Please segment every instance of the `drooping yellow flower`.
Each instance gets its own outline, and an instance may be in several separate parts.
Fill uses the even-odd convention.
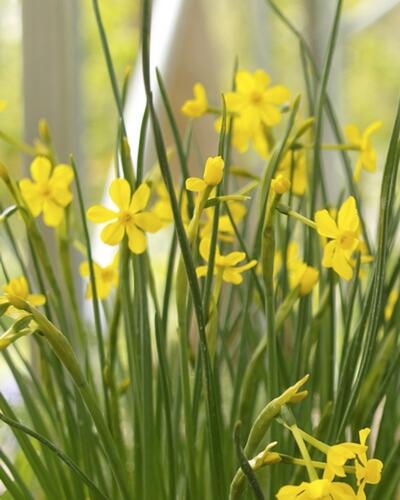
[[[360,130],[355,124],[346,125],[345,130],[345,136],[350,145],[355,147],[359,151],[359,155],[356,164],[354,172],[354,179],[358,182],[362,169],[363,169],[369,172],[376,172],[377,156],[376,150],[373,147],[370,138],[371,134],[380,128],[382,125],[382,121],[375,121],[367,127],[365,131],[362,134]]]
[[[93,206],[88,209],[87,214],[88,219],[93,222],[98,223],[111,222],[102,229],[101,238],[104,243],[113,246],[119,244],[122,240],[125,234],[127,235],[129,249],[136,254],[140,254],[144,252],[147,246],[147,242],[145,232],[156,232],[162,227],[162,223],[155,214],[144,210],[150,198],[150,187],[146,184],[141,184],[132,195],[129,183],[125,179],[117,178],[111,184],[109,190],[110,197],[117,207],[118,211],[111,210],[102,206],[98,205]]]
[[[335,476],[344,477],[346,476],[344,466],[348,460],[355,459],[356,455],[366,451],[366,447],[360,444],[349,442],[345,442],[336,445],[330,446],[327,455],[327,464],[324,473],[324,478],[331,480],[333,480]]]
[[[271,127],[278,124],[281,120],[281,115],[280,106],[288,102],[290,95],[288,89],[282,85],[278,85],[270,87],[270,77],[265,71],[258,69],[252,74],[247,71],[238,71],[235,76],[236,90],[225,94],[226,104],[228,111],[238,113],[250,128],[255,127],[262,123],[267,127]]]
[[[303,482],[297,486],[288,485],[281,488],[275,497],[279,500],[347,500],[356,499],[356,496],[352,488],[348,484],[337,482],[331,482],[326,479],[318,479],[311,482]]]
[[[388,297],[386,305],[384,311],[384,316],[386,321],[388,321],[391,319],[394,309],[399,297],[399,293],[397,289],[393,289],[390,293]]]
[[[353,273],[351,263],[351,255],[355,251],[359,244],[358,234],[359,224],[359,218],[354,197],[350,196],[342,205],[338,213],[338,221],[336,223],[327,210],[316,211],[315,218],[318,233],[322,236],[331,239],[324,247],[324,254],[322,264],[324,267],[331,268],[345,280],[350,280]]]
[[[118,285],[119,275],[118,265],[119,261],[119,253],[117,252],[114,257],[113,261],[107,266],[103,267],[93,261],[94,273],[95,277],[97,294],[99,299],[103,300],[107,298],[112,289]],[[89,261],[81,262],[80,269],[79,267],[81,276],[86,277],[90,276]],[[88,283],[86,291],[86,298],[90,299],[93,297],[93,293],[91,283]]]
[[[239,153],[245,153],[251,145],[253,148],[261,158],[266,159],[269,153],[269,145],[263,124],[248,123],[247,120],[239,116],[235,116],[232,127],[232,144]],[[221,117],[216,120],[214,125],[217,132],[220,132],[222,123],[222,119]]]
[[[218,239],[222,241],[233,242],[235,233],[234,228],[228,215],[221,215],[218,220]],[[233,202],[228,204],[233,219],[236,225],[242,220],[246,213],[246,207],[241,202]],[[210,237],[212,232],[214,208],[210,207],[205,209],[204,212],[207,218],[207,222],[200,229],[200,238]]]
[[[188,100],[185,102],[181,108],[182,113],[190,117],[194,118],[203,116],[207,112],[208,108],[208,102],[206,92],[204,86],[200,83],[196,83],[193,88],[194,99]]]
[[[247,270],[257,265],[257,260],[252,260],[241,266],[237,266],[237,264],[246,258],[246,254],[243,252],[234,251],[226,255],[221,255],[217,245],[216,249],[214,271],[213,269],[213,274],[222,273],[222,277],[223,281],[234,284],[240,284],[243,280],[242,273]],[[201,240],[199,248],[200,254],[207,263],[209,259],[211,241],[210,238],[205,238]],[[208,265],[196,267],[196,273],[199,278],[207,275]]]
[[[64,208],[69,205],[73,197],[69,187],[73,180],[74,176],[73,170],[69,165],[59,164],[53,168],[49,159],[40,155],[32,161],[30,169],[33,180],[26,178],[22,179],[19,183],[21,194],[33,216],[36,217],[43,213],[43,217],[45,224],[51,227],[56,227],[62,222],[64,215]]]
[[[4,295],[0,296],[0,305],[5,304],[9,302],[10,297],[15,297],[23,300],[34,306],[42,306],[46,301],[46,297],[41,294],[31,294],[29,288],[28,282],[24,276],[11,279],[7,284],[3,285]],[[18,318],[27,314],[26,312],[17,310],[14,306],[9,306],[6,311],[5,314],[14,318]]]
[[[284,156],[278,167],[277,172],[281,174],[291,181],[292,192],[297,196],[303,196],[307,186],[307,178],[306,155],[304,150],[298,150],[294,151],[287,151]]]
[[[367,458],[366,449],[367,451],[366,441],[370,433],[370,428],[365,428],[359,431],[359,437],[361,445],[364,449],[364,451],[356,454],[358,459],[355,464],[356,470],[357,485],[358,485],[357,499],[361,500],[365,500],[366,498],[364,491],[366,484],[378,484],[381,479],[381,474],[383,467],[383,463],[379,460],[374,458],[370,459]]]
[[[201,192],[205,190],[208,186],[213,187],[217,185],[222,181],[224,168],[224,162],[220,155],[215,157],[209,157],[206,161],[203,178],[193,177],[186,179],[186,189],[193,192]]]
[[[281,174],[278,174],[276,177],[271,180],[271,189],[277,194],[282,195],[288,191],[290,187],[290,180]]]

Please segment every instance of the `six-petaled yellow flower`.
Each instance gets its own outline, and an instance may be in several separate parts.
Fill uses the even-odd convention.
[[[114,288],[118,285],[119,275],[118,265],[119,261],[119,253],[117,252],[114,257],[113,261],[108,265],[103,267],[93,261],[94,274],[96,285],[97,294],[99,299],[103,300],[107,298],[113,288]],[[89,261],[81,262],[80,269],[80,275],[87,278],[90,274]],[[86,291],[86,298],[91,299],[93,296],[93,292],[91,283],[88,283]]]
[[[204,86],[200,83],[196,83],[193,88],[194,99],[188,100],[184,103],[181,109],[182,113],[190,117],[194,118],[202,116],[207,112],[208,108],[208,102],[206,92]]]
[[[281,120],[282,115],[280,107],[289,101],[290,94],[287,88],[281,85],[270,86],[270,77],[265,71],[258,69],[252,74],[247,71],[238,71],[235,78],[236,88],[234,92],[227,92],[225,95],[226,104],[229,111],[239,114],[240,119],[251,129],[257,128],[261,124],[270,127],[278,124]]]
[[[21,194],[33,216],[36,217],[43,213],[43,217],[45,224],[51,227],[58,227],[64,218],[64,208],[68,206],[72,200],[73,196],[70,190],[70,184],[72,183],[74,176],[72,168],[68,165],[60,164],[53,168],[49,159],[45,157],[36,157],[31,165],[30,169],[33,180],[26,178],[22,179],[19,183]]]
[[[99,205],[92,206],[87,212],[88,219],[96,223],[102,223],[109,222],[103,229],[101,233],[101,238],[104,243],[113,246],[119,244],[122,240],[125,234],[127,235],[129,249],[136,254],[140,254],[144,252],[147,246],[147,242],[145,232],[157,232],[163,225],[156,215],[148,211],[144,211],[148,203],[150,196],[150,187],[146,184],[141,184],[132,195],[129,183],[125,179],[117,178],[111,184],[109,190],[110,197],[117,207],[118,211],[111,210]]]
[[[356,475],[358,488],[357,499],[361,500],[365,500],[366,498],[364,491],[366,484],[378,484],[381,479],[381,473],[383,468],[383,464],[380,460],[372,458],[368,460],[366,452],[367,450],[366,441],[370,433],[370,428],[365,428],[359,431],[360,444],[365,449],[361,453],[357,453],[357,460],[355,465],[356,469]]]
[[[316,211],[315,218],[318,233],[322,236],[331,239],[324,247],[324,254],[322,264],[324,267],[331,268],[345,280],[350,280],[352,276],[351,255],[355,251],[359,244],[358,234],[359,230],[359,218],[354,197],[350,196],[342,205],[338,213],[338,218],[337,223],[331,216],[327,210]]]
[[[303,482],[297,486],[288,485],[281,488],[275,497],[279,500],[347,500],[356,499],[356,496],[352,488],[347,484],[339,482],[332,482],[326,479],[318,479],[310,482]]]
[[[219,156],[214,157],[209,157],[206,161],[203,178],[193,177],[186,179],[186,189],[193,192],[200,192],[204,191],[208,187],[213,187],[217,185],[222,181],[224,168],[224,160]]]
[[[218,246],[216,248],[215,260],[213,274],[221,273],[222,279],[223,281],[234,284],[240,284],[243,280],[242,273],[247,270],[257,265],[257,260],[252,260],[245,264],[240,266],[236,265],[246,258],[246,254],[243,252],[234,251],[226,255],[221,255]],[[205,238],[201,240],[199,250],[202,257],[207,263],[209,259],[210,249],[211,242],[210,238]],[[198,277],[206,276],[208,271],[208,265],[196,267],[196,272]]]
[[[10,298],[15,297],[21,299],[34,306],[42,306],[46,301],[46,297],[41,294],[34,294],[30,293],[28,282],[24,276],[11,279],[7,284],[3,285],[4,294],[0,298],[0,304],[7,304]],[[18,311],[15,307],[11,306],[6,309],[5,314],[12,317],[18,318],[27,314],[23,311]]]
[[[357,182],[360,177],[362,169],[363,169],[369,172],[375,172],[377,164],[377,155],[376,151],[373,147],[370,137],[372,133],[379,129],[382,125],[382,121],[376,121],[369,125],[362,134],[360,130],[356,125],[352,124],[345,126],[345,135],[350,146],[354,146],[360,153],[356,162],[354,173],[354,178]]]

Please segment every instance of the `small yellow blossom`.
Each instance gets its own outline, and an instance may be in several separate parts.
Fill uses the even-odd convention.
[[[351,255],[355,251],[359,244],[358,234],[359,224],[359,218],[354,197],[350,196],[342,205],[338,213],[338,222],[336,223],[327,210],[316,211],[315,218],[318,233],[322,236],[331,239],[325,246],[322,264],[324,267],[331,268],[345,280],[350,280],[352,277]]]
[[[278,174],[275,178],[271,180],[271,189],[277,194],[282,195],[288,191],[290,187],[290,182],[286,177],[281,174]]]
[[[365,444],[370,432],[370,428],[365,428],[359,431],[359,437],[361,445],[364,449],[362,453],[357,453],[356,469],[357,487],[358,485],[357,499],[361,500],[365,500],[366,498],[364,491],[366,484],[378,484],[381,479],[381,474],[383,467],[383,463],[377,459],[368,459],[366,453],[367,447]]]
[[[355,147],[359,151],[359,155],[356,164],[354,172],[354,179],[358,182],[362,169],[363,169],[369,172],[376,172],[377,156],[376,151],[373,147],[369,136],[383,125],[381,121],[376,121],[369,125],[366,129],[363,134],[356,125],[352,124],[345,126],[345,132],[346,138],[350,145]]]
[[[324,478],[331,480],[334,480],[335,475],[341,477],[345,477],[346,475],[344,468],[345,463],[349,460],[355,459],[357,454],[365,452],[367,448],[359,444],[350,442],[345,442],[336,445],[330,446],[327,455],[327,465],[324,474]]]
[[[202,179],[197,177],[191,177],[187,179],[185,184],[187,190],[195,192],[201,192],[205,190],[208,186],[213,187],[217,185],[222,181],[224,168],[224,162],[220,155],[215,157],[209,157],[206,162],[203,177]]]
[[[399,298],[399,294],[398,290],[394,289],[390,292],[390,293],[388,297],[386,305],[384,311],[384,316],[386,321],[388,321],[391,319],[394,309],[395,306]]]
[[[288,485],[281,488],[275,497],[279,500],[347,500],[356,499],[356,496],[352,488],[348,484],[337,482],[332,482],[326,479],[318,479],[311,482],[303,482],[297,486]]]
[[[113,246],[119,244],[126,233],[127,236],[129,249],[136,254],[141,254],[146,250],[147,244],[145,232],[156,232],[162,227],[162,223],[155,214],[144,210],[150,198],[150,187],[146,184],[141,184],[132,195],[129,183],[125,179],[117,178],[111,184],[109,190],[110,197],[119,210],[115,211],[99,205],[92,206],[88,209],[87,214],[88,219],[93,222],[98,223],[111,222],[102,229],[101,238],[104,243]]]
[[[203,116],[207,112],[208,108],[208,102],[206,92],[204,86],[200,83],[196,83],[193,88],[194,99],[188,100],[184,103],[181,109],[182,113],[190,117],[194,118]]]
[[[118,267],[119,259],[119,253],[117,252],[111,264],[103,267],[93,261],[94,273],[95,277],[97,294],[99,299],[103,300],[107,298],[112,289],[118,285],[119,275]],[[87,278],[90,274],[89,261],[81,262],[80,269],[80,275]],[[91,283],[88,283],[86,291],[86,298],[91,299],[93,295]]]
[[[279,165],[277,171],[291,181],[292,185],[292,192],[297,196],[303,196],[307,186],[307,178],[306,155],[304,150],[297,150],[295,151],[287,151]]]
[[[25,276],[11,279],[7,284],[3,285],[4,295],[0,296],[0,305],[8,303],[10,298],[15,297],[23,300],[34,306],[42,306],[46,301],[45,295],[39,294],[31,294],[29,290],[29,286]],[[18,311],[15,307],[11,306],[6,309],[5,314],[14,318],[18,318],[26,315],[25,311]]]
[[[279,107],[288,102],[290,95],[288,89],[282,85],[278,85],[270,87],[270,77],[265,71],[258,69],[252,74],[247,71],[238,71],[235,76],[236,90],[225,94],[226,104],[228,111],[238,113],[240,117],[250,129],[256,128],[261,124],[270,127],[278,124],[281,120],[282,116]]]
[[[22,179],[19,183],[22,196],[33,216],[37,218],[42,212],[45,224],[51,227],[56,227],[62,222],[64,215],[64,208],[69,205],[73,197],[69,187],[74,177],[73,169],[68,165],[60,164],[53,168],[49,159],[45,157],[39,156],[32,161],[30,169],[33,180],[26,178]]]
[[[228,215],[221,215],[218,220],[218,239],[222,241],[231,242],[234,240],[235,230]],[[228,204],[234,222],[237,224],[242,220],[246,213],[246,208],[241,202],[233,202]],[[207,222],[200,228],[200,237],[202,238],[211,236],[212,230],[214,209],[211,207],[204,210],[204,212],[207,218]]]
[[[222,277],[223,281],[234,284],[240,284],[243,280],[242,273],[247,270],[257,265],[257,260],[252,260],[241,266],[235,265],[247,258],[244,252],[235,251],[225,255],[221,255],[217,245],[215,257],[215,264],[213,274],[222,273]],[[207,263],[209,259],[211,241],[210,238],[205,238],[201,240],[199,251],[200,249],[200,254]],[[196,272],[198,277],[202,277],[207,275],[208,265],[196,267]]]

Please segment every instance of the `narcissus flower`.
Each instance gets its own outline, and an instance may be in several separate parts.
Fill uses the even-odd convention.
[[[318,233],[322,236],[331,239],[325,244],[322,266],[329,268],[333,268],[343,279],[348,280],[352,279],[351,255],[355,251],[359,244],[358,234],[359,224],[359,218],[354,197],[350,196],[342,205],[338,213],[338,219],[337,223],[331,216],[327,210],[316,211],[315,218]]]
[[[51,227],[56,227],[62,222],[64,215],[64,208],[69,205],[73,197],[69,187],[73,180],[74,176],[72,168],[68,165],[61,164],[52,168],[52,164],[48,158],[39,156],[31,164],[30,169],[33,181],[27,178],[22,179],[19,183],[21,194],[33,216],[36,217],[43,213],[43,217],[45,224]]]
[[[347,500],[356,499],[356,496],[352,488],[348,484],[337,482],[331,482],[326,479],[318,479],[311,482],[303,482],[297,486],[288,485],[281,488],[275,497],[279,500]]]
[[[344,477],[346,476],[344,466],[347,461],[355,458],[357,454],[364,453],[367,448],[360,444],[349,442],[345,442],[336,445],[330,446],[327,455],[327,465],[324,474],[324,478],[331,480],[333,480],[335,476]]]
[[[271,180],[271,189],[277,194],[281,195],[285,193],[289,190],[290,186],[290,180],[285,177],[281,174],[278,174],[275,178]]]
[[[110,197],[119,210],[115,211],[99,205],[92,206],[88,209],[87,214],[88,219],[93,222],[98,223],[111,222],[102,229],[101,238],[104,243],[113,246],[119,244],[122,240],[125,234],[127,235],[129,249],[136,254],[140,254],[144,252],[147,246],[147,242],[145,232],[157,232],[163,225],[156,215],[150,212],[144,210],[150,198],[150,187],[146,184],[141,184],[132,195],[129,183],[125,179],[117,178],[111,184],[109,190]]]
[[[369,172],[376,172],[377,156],[376,150],[373,147],[370,138],[371,134],[380,128],[382,125],[382,121],[376,121],[369,125],[362,134],[360,130],[355,124],[346,125],[345,130],[345,136],[350,145],[355,147],[359,151],[359,155],[356,164],[354,172],[354,179],[358,182],[362,169],[363,169]]]
[[[224,168],[224,160],[219,156],[214,157],[209,157],[206,162],[204,171],[203,178],[193,177],[186,179],[186,189],[193,192],[200,192],[204,191],[208,187],[213,187],[217,185],[222,181]]]
[[[106,299],[112,289],[118,285],[119,273],[118,269],[119,253],[117,252],[111,264],[103,267],[93,261],[93,263],[96,287],[98,298],[102,300]],[[80,269],[79,267],[81,276],[86,277],[90,276],[89,261],[81,262]],[[86,291],[86,298],[91,299],[93,296],[93,292],[91,283],[88,283]]]
[[[364,491],[366,484],[378,484],[381,479],[381,474],[383,467],[383,463],[377,459],[368,459],[366,453],[367,447],[365,444],[370,432],[370,428],[365,428],[359,431],[359,436],[361,445],[364,449],[362,453],[357,453],[357,460],[355,465],[356,471],[357,484],[359,488],[357,494],[357,499],[361,500],[365,500],[366,498]]]
[[[386,321],[390,320],[392,316],[394,309],[399,297],[399,292],[395,289],[390,292],[390,293],[388,297],[386,305],[384,311],[384,316]]]
[[[11,279],[7,284],[3,285],[4,295],[0,296],[0,305],[9,303],[11,297],[15,297],[21,299],[34,306],[40,306],[46,303],[46,297],[41,294],[34,294],[30,293],[28,282],[24,276]],[[16,318],[26,315],[25,311],[20,311],[10,305],[5,312],[6,315]]]
[[[291,188],[294,195],[299,196],[304,195],[307,185],[307,178],[306,155],[304,150],[299,150],[295,151],[287,151],[278,167],[277,172],[292,181]]]
[[[207,112],[208,108],[208,102],[206,92],[204,86],[200,83],[196,83],[193,88],[194,99],[188,100],[184,103],[181,109],[182,113],[188,116],[193,118],[203,116]]]
[[[235,76],[236,90],[225,94],[225,100],[228,111],[238,113],[240,117],[247,125],[251,129],[262,124],[268,127],[276,126],[281,120],[282,115],[279,107],[288,102],[290,95],[288,89],[282,85],[278,85],[270,87],[270,77],[265,71],[258,69],[252,74],[247,71],[238,71]]]
[[[240,284],[243,280],[242,273],[247,270],[257,265],[257,260],[252,260],[241,266],[236,265],[246,258],[246,253],[236,251],[222,256],[217,245],[215,257],[215,264],[213,274],[221,273],[223,281],[234,284]],[[200,249],[200,254],[207,263],[209,259],[211,241],[210,238],[205,238],[201,240],[199,251]],[[208,265],[196,267],[196,272],[198,277],[202,277],[207,275]]]

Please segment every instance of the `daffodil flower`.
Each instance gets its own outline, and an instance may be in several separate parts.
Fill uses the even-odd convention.
[[[182,113],[189,117],[195,118],[203,116],[207,112],[208,108],[208,102],[206,92],[204,86],[200,83],[196,83],[193,88],[194,99],[188,100],[185,102],[181,108]]]
[[[366,498],[364,491],[366,484],[378,484],[381,478],[381,474],[383,467],[383,463],[377,459],[368,459],[366,452],[367,450],[366,441],[370,433],[370,428],[363,428],[359,433],[360,444],[365,449],[361,453],[357,453],[357,457],[358,459],[355,464],[356,470],[356,475],[358,488],[357,497],[358,500],[365,500]]]
[[[285,486],[280,489],[276,496],[277,500],[346,500],[357,499],[352,487],[344,483],[336,482],[332,482],[326,479],[318,479],[310,482],[302,482],[299,486],[289,485]]]
[[[238,113],[250,129],[261,124],[270,127],[278,124],[281,120],[282,115],[279,107],[288,102],[290,95],[288,89],[282,85],[278,85],[270,87],[270,77],[265,71],[258,69],[252,74],[247,71],[238,71],[235,76],[236,90],[225,94],[226,104],[228,111]]]
[[[359,151],[359,155],[356,164],[354,172],[354,179],[358,182],[362,169],[363,169],[369,172],[376,172],[377,156],[376,151],[373,147],[370,138],[371,134],[380,128],[382,125],[382,121],[376,121],[369,125],[362,134],[360,130],[356,125],[352,124],[345,126],[345,136],[350,145],[354,147]]]
[[[346,476],[344,466],[348,460],[354,459],[358,453],[362,453],[366,451],[366,447],[356,443],[349,442],[345,442],[336,445],[330,446],[327,454],[327,463],[324,474],[324,478],[331,480],[333,480],[335,476],[344,477]]]
[[[122,240],[125,234],[127,235],[129,249],[136,254],[140,254],[144,252],[147,246],[147,242],[145,232],[156,232],[162,227],[162,223],[157,216],[150,212],[144,210],[150,198],[150,187],[146,184],[141,184],[132,195],[129,183],[125,179],[117,178],[111,184],[109,190],[110,197],[117,207],[118,211],[111,210],[100,205],[96,205],[89,208],[87,212],[87,216],[90,221],[97,223],[110,222],[103,229],[100,236],[103,242],[112,246],[119,244]]]
[[[333,268],[335,272],[345,280],[350,280],[352,277],[351,255],[355,251],[359,244],[358,234],[359,226],[359,218],[354,197],[350,196],[342,205],[338,213],[338,221],[336,223],[327,210],[321,210],[316,212],[315,217],[315,221],[317,228],[317,232],[322,236],[332,240],[325,244],[322,265],[328,268]]]
[[[257,265],[257,260],[252,260],[241,266],[236,265],[246,258],[246,253],[236,251],[222,256],[217,245],[215,257],[215,264],[213,272],[214,276],[220,273],[223,281],[234,284],[240,284],[243,280],[242,273],[247,270]],[[205,238],[201,240],[199,248],[201,257],[208,263],[211,243],[210,238]],[[207,275],[208,269],[207,264],[196,268],[196,273],[199,278]]]
[[[187,190],[194,192],[200,192],[204,191],[208,187],[214,187],[222,181],[224,168],[224,162],[220,155],[215,157],[209,157],[206,161],[203,177],[202,179],[197,177],[191,177],[187,179],[185,185]]]
[[[0,305],[9,303],[10,297],[15,297],[21,299],[34,306],[42,306],[46,301],[46,297],[41,294],[34,294],[30,293],[28,282],[24,276],[11,279],[8,283],[3,286],[4,295],[0,296]],[[15,318],[19,318],[27,314],[23,311],[19,311],[13,306],[9,306],[5,312],[6,315]]]
[[[107,298],[113,288],[114,288],[118,285],[119,275],[118,267],[119,259],[119,253],[117,252],[114,257],[113,261],[108,265],[103,267],[93,261],[94,273],[95,277],[97,294],[99,299],[103,300]],[[80,275],[87,278],[90,274],[89,261],[81,262],[80,269]],[[86,291],[86,298],[91,299],[93,296],[93,292],[91,283],[88,283]]]
[[[64,208],[69,205],[73,197],[69,187],[74,177],[73,170],[69,165],[59,164],[53,168],[49,159],[45,157],[39,156],[31,164],[30,169],[33,180],[26,178],[22,179],[19,183],[21,194],[33,216],[36,217],[43,213],[44,223],[51,227],[58,227],[64,218]]]

